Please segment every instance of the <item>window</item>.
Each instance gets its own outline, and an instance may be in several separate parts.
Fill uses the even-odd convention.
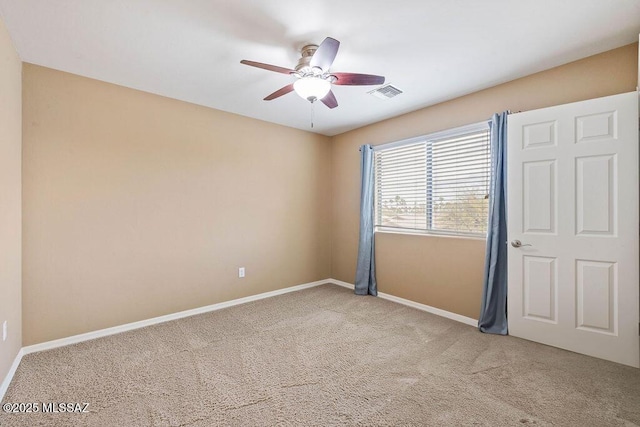
[[[487,122],[404,141],[387,144],[375,148],[376,211],[375,216],[376,227],[391,230],[407,230],[446,234],[484,236],[487,230],[490,167],[489,130]]]

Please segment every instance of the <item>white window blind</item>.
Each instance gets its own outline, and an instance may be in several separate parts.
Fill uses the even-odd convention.
[[[375,154],[376,202],[376,226],[391,229],[421,231],[436,233],[466,235],[486,235],[490,169],[489,134],[488,124],[476,126],[471,130],[444,132],[405,144],[390,144],[389,148],[379,148]]]

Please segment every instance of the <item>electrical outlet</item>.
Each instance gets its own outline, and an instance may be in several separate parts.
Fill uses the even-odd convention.
[[[238,277],[241,278],[245,277],[245,269],[244,267],[240,267],[238,271]]]
[[[5,341],[6,341],[7,335],[7,323],[6,319],[3,323],[2,330],[2,340]]]

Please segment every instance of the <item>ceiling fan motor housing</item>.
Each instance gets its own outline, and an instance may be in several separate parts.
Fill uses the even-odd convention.
[[[301,57],[296,65],[295,70],[303,76],[308,75],[319,75],[323,74],[323,70],[319,68],[315,68],[310,66],[310,62],[313,56],[318,48],[318,45],[312,44],[306,45],[301,49]]]

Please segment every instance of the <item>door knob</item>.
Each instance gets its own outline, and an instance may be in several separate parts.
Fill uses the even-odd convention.
[[[511,243],[511,245],[515,248],[519,248],[525,246],[533,246],[530,244],[524,244],[519,240],[513,240]]]

